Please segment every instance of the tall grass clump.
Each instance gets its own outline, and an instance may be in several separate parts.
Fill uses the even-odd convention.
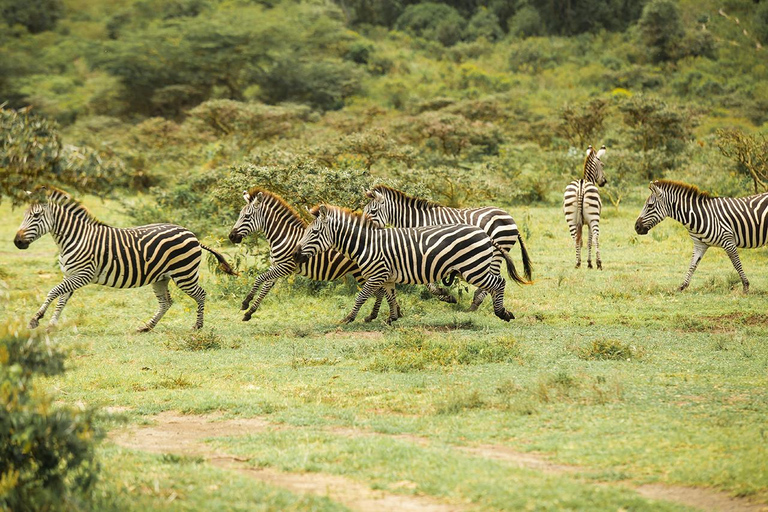
[[[585,360],[612,360],[616,361],[623,360],[632,360],[637,359],[641,356],[640,352],[637,348],[630,344],[617,339],[607,338],[599,338],[591,341],[588,345],[577,348],[576,352],[579,358]]]
[[[45,338],[14,332],[6,325],[0,328],[0,401],[3,405],[0,409],[0,509],[17,511],[60,510],[88,510],[99,469],[94,453],[95,443],[100,435],[94,424],[94,411],[54,405],[48,396],[36,386],[36,377],[61,375],[64,371],[64,356]]]

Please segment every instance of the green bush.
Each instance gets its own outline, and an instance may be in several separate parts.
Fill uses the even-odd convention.
[[[0,0],[0,17],[10,26],[17,24],[24,26],[30,33],[36,33],[51,30],[56,26],[57,21],[61,18],[64,13],[64,6],[62,0]]]
[[[82,410],[52,405],[50,399],[36,389],[35,377],[59,375],[64,371],[64,356],[45,337],[11,333],[7,325],[0,333],[0,401],[3,405],[0,409],[0,509],[17,511],[58,510],[87,510],[99,468],[94,453],[95,441],[101,436],[94,426],[94,413],[90,410]]]
[[[434,2],[425,2],[408,6],[397,20],[396,28],[416,36],[422,37],[426,39],[439,42],[445,46],[451,46],[460,41],[466,22],[456,9],[448,5]]]
[[[642,15],[638,23],[642,42],[650,51],[651,58],[656,62],[673,60],[679,56],[679,46],[683,40],[684,32],[680,10],[677,0],[652,0],[643,7]]]

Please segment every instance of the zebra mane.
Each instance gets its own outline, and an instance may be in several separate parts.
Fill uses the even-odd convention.
[[[441,204],[425,199],[409,195],[397,189],[395,189],[385,185],[377,185],[371,190],[373,191],[388,194],[412,201],[416,208],[435,208],[444,207]]]
[[[356,223],[374,229],[383,229],[370,221],[370,217],[364,213],[359,211],[354,211],[349,208],[325,204],[326,208],[330,211],[334,211],[338,212],[343,216],[351,219]],[[316,205],[309,210],[313,218],[318,216],[321,205]]]
[[[700,190],[697,186],[677,181],[671,180],[662,179],[660,180],[656,180],[651,183],[661,188],[667,188],[680,189],[691,192],[701,197],[708,198],[712,197],[708,192]]]
[[[251,188],[247,191],[252,201],[258,193],[262,193],[266,199],[269,199],[273,203],[284,209],[294,219],[296,223],[302,227],[307,227],[307,221],[299,215],[300,214],[280,196],[261,187],[256,186]]]
[[[33,197],[44,195],[49,203],[57,204],[64,207],[77,216],[82,217],[96,224],[105,225],[105,223],[96,218],[87,208],[65,191],[56,187],[49,185],[37,185],[32,192]]]

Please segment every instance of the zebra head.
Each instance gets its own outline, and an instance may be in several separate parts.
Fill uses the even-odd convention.
[[[248,191],[244,191],[243,196],[245,200],[246,204],[241,210],[238,219],[230,232],[229,237],[230,241],[236,244],[242,242],[243,238],[256,231],[263,230],[264,216],[263,210],[264,196],[263,192],[258,192],[255,196],[251,196]]]
[[[28,248],[30,244],[51,230],[53,225],[53,217],[49,203],[38,203],[36,202],[29,206],[25,213],[24,218],[14,238],[14,243],[16,247],[23,250]]]
[[[375,189],[365,191],[365,196],[372,200],[363,208],[363,213],[369,217],[371,222],[377,227],[383,228],[390,223],[390,208],[388,208],[387,197],[382,193]]]
[[[668,214],[668,205],[662,190],[657,184],[657,182],[651,182],[649,186],[651,193],[645,203],[635,224],[635,230],[638,234],[643,235],[647,234],[651,229],[665,218]]]
[[[584,180],[594,183],[601,187],[605,186],[607,183],[607,179],[604,173],[601,158],[606,153],[606,146],[604,145],[597,151],[595,152],[591,145],[587,149],[584,167]]]
[[[299,242],[294,252],[294,260],[299,264],[304,263],[316,255],[330,249],[332,241],[330,235],[330,227],[328,210],[325,205],[318,206],[309,211],[316,218],[313,222],[307,226],[304,236]]]

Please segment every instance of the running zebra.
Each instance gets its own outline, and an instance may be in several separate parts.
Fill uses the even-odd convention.
[[[198,284],[202,249],[209,251],[216,257],[222,270],[231,275],[236,275],[221,254],[201,244],[192,232],[182,227],[170,224],[154,224],[130,228],[111,227],[97,220],[79,203],[64,191],[51,187],[40,187],[47,193],[47,202],[33,202],[26,211],[21,225],[14,238],[14,243],[18,249],[27,249],[32,242],[50,232],[59,249],[59,264],[65,276],[62,282],[52,289],[42,305],[29,322],[29,329],[36,328],[51,303],[58,298],[58,302],[48,326],[54,327],[67,302],[76,290],[92,283],[118,288],[133,288],[151,284],[159,303],[159,310],[139,332],[151,331],[168,310],[173,302],[168,289],[169,280],[173,280],[178,287],[197,302],[197,317],[194,329],[202,329],[206,293]]]
[[[242,321],[249,321],[278,278],[284,277],[296,273],[314,280],[323,281],[335,280],[349,273],[362,285],[364,280],[357,265],[336,251],[326,251],[298,265],[293,257],[294,250],[304,234],[307,224],[281,197],[257,186],[243,193],[246,204],[241,210],[240,214],[229,235],[229,239],[236,244],[240,243],[245,237],[254,232],[263,232],[270,246],[270,266],[268,270],[258,275],[250,291],[242,303],[241,310],[247,310]],[[364,321],[369,322],[377,318],[383,294],[379,294],[370,315]],[[394,315],[400,317],[400,310],[393,296],[387,297],[391,314],[394,307]],[[253,305],[249,306],[257,292],[259,293]]]
[[[603,169],[601,158],[607,149],[604,145],[596,153],[590,145],[587,150],[584,168],[583,179],[573,181],[565,188],[563,208],[571,236],[575,243],[576,253],[576,268],[581,267],[581,255],[583,226],[587,225],[590,233],[587,240],[588,254],[588,268],[592,268],[592,243],[595,247],[596,267],[602,271],[602,265],[599,246],[599,224],[602,205],[598,188],[604,186],[607,182]]]
[[[364,303],[371,295],[383,288],[390,294],[394,292],[395,283],[425,284],[436,282],[457,272],[468,282],[485,290],[492,296],[495,315],[507,322],[515,316],[503,306],[505,281],[492,264],[496,251],[505,258],[510,276],[519,283],[526,282],[515,272],[511,257],[480,228],[464,224],[411,228],[398,228],[384,229],[370,221],[367,215],[332,206],[320,205],[310,211],[316,218],[308,227],[295,252],[296,261],[304,261],[329,248],[334,248],[358,264],[366,281],[355,302],[353,309],[341,322],[347,323],[353,321]],[[397,319],[390,316],[389,322]]]
[[[375,224],[381,227],[388,225],[399,228],[456,224],[466,224],[476,226],[484,230],[504,251],[509,252],[515,243],[519,242],[523,262],[525,279],[531,280],[531,263],[525,245],[514,220],[510,214],[497,207],[457,208],[448,207],[423,199],[407,195],[401,191],[385,186],[379,185],[364,193],[371,200],[364,208],[363,212],[368,215]],[[457,300],[446,291],[433,283],[428,283],[428,289],[441,300],[452,304]],[[475,293],[470,311],[476,310],[488,293],[480,287]],[[502,258],[499,254],[493,262],[496,274],[500,271]]]
[[[741,279],[744,293],[748,292],[749,282],[743,270],[738,254],[737,248],[755,248],[768,244],[768,192],[752,196],[736,198],[721,198],[713,197],[692,185],[666,180],[658,180],[650,183],[650,194],[635,224],[637,234],[644,235],[665,218],[670,217],[683,224],[688,230],[693,243],[693,255],[685,279],[678,289],[682,291],[689,286],[692,275],[709,247],[720,247],[725,250]]]

